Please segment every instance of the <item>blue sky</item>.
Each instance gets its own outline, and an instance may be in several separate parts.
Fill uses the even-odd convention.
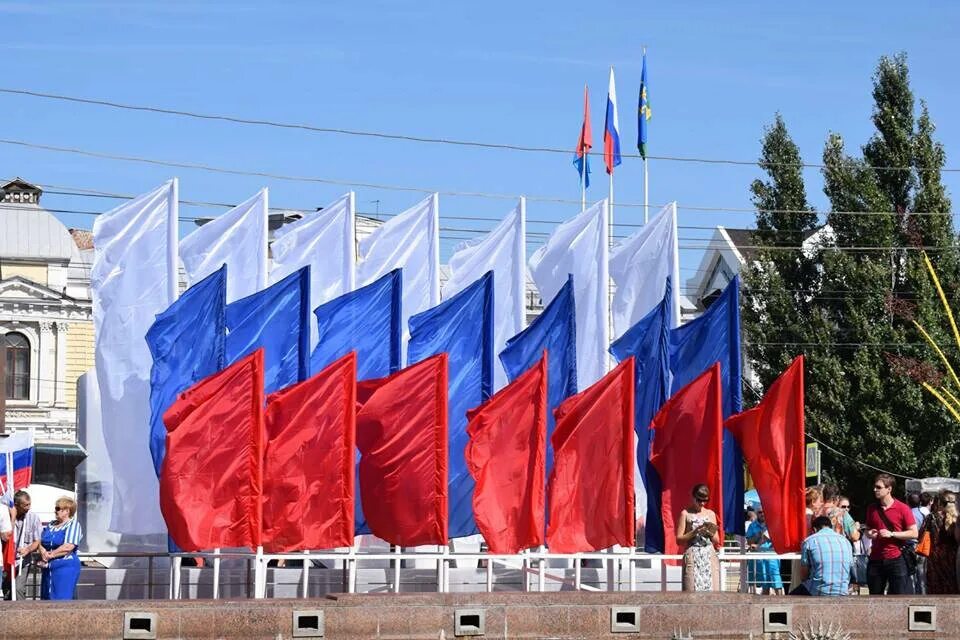
[[[590,84],[595,150],[601,147],[608,67],[616,67],[623,149],[634,153],[641,46],[647,45],[651,103],[650,154],[755,161],[763,129],[781,111],[807,162],[818,162],[827,132],[839,131],[854,152],[870,136],[871,76],[880,55],[907,51],[915,93],[928,101],[951,167],[960,166],[960,124],[953,58],[960,7],[952,3],[918,2],[742,3],[593,3],[323,2],[74,2],[0,2],[4,77],[0,86],[322,126],[570,149],[570,155],[476,149],[270,129],[122,111],[0,94],[1,138],[270,173],[450,191],[514,194],[578,200],[580,187],[571,160],[581,118],[583,83]],[[133,194],[178,174],[183,199],[236,203],[268,185],[273,206],[314,207],[338,197],[346,187],[163,168],[0,145],[0,176],[20,175],[35,182]],[[684,210],[684,206],[748,208],[750,181],[758,175],[757,167],[651,161],[650,204],[679,201],[681,226],[752,226],[752,214]],[[445,195],[441,201],[442,226],[452,229],[487,229],[494,222],[454,217],[500,217],[513,205],[510,200]],[[419,193],[357,187],[360,211],[398,212],[421,198]],[[642,203],[640,160],[626,159],[616,173],[616,201]],[[528,218],[556,222],[577,212],[577,205],[529,201]],[[48,208],[107,210],[115,201],[48,195],[44,202]],[[807,170],[808,196],[819,209],[826,206],[817,169]],[[598,155],[588,199],[604,198],[608,188]],[[617,208],[614,220],[635,224],[643,218],[640,208]],[[689,273],[699,262],[700,250],[683,249],[681,266]],[[446,231],[443,238],[443,257],[469,231]],[[67,225],[90,228],[92,216],[63,214]],[[681,246],[703,236],[708,231],[681,228]],[[960,173],[945,175],[951,194],[960,193]],[[183,208],[183,215],[215,215],[220,209]],[[548,233],[550,224],[530,223],[530,232]]]

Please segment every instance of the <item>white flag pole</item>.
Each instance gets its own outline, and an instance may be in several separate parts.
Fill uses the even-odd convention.
[[[179,298],[179,229],[178,225],[179,219],[179,183],[178,178],[173,178],[169,196],[168,239],[167,255],[168,263],[168,296],[170,305]]]
[[[648,162],[645,157],[643,160],[643,182],[644,204],[644,224],[648,222],[649,215],[648,188]]]
[[[581,212],[585,211],[586,207],[586,186],[587,164],[587,152],[584,148],[583,152],[581,178]]]

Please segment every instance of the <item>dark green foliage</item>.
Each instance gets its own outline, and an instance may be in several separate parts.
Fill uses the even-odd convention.
[[[768,247],[744,274],[743,325],[748,354],[761,385],[766,388],[796,353],[805,352],[807,431],[862,462],[912,476],[955,475],[960,471],[960,426],[918,382],[937,381],[942,365],[912,324],[914,317],[960,365],[960,353],[922,260],[921,246],[927,248],[950,299],[955,301],[960,281],[960,260],[950,212],[951,203],[940,178],[946,160],[925,103],[916,115],[905,54],[880,59],[874,79],[873,135],[862,149],[862,159],[848,154],[841,136],[831,132],[824,145],[822,175],[830,209],[821,219],[833,229],[835,247],[808,252],[776,250],[777,246],[797,247],[819,221],[807,203],[799,152],[779,115],[764,136],[760,164],[767,177],[750,185],[757,211],[757,244]],[[823,455],[825,473],[860,500],[868,499],[872,470],[826,451]]]

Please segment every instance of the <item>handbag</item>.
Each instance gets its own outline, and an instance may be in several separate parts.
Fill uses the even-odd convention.
[[[931,535],[928,529],[925,527],[915,548],[916,554],[927,558],[930,554],[932,542],[931,539]]]
[[[912,575],[916,573],[916,569],[918,561],[915,545],[909,544],[903,541],[898,540],[897,543],[899,547],[907,569],[908,574]],[[878,501],[877,506],[878,514],[890,531],[897,531],[885,513],[882,505]]]

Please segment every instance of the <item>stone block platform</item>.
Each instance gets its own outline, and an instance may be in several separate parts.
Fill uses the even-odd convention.
[[[505,593],[333,595],[316,599],[246,600],[21,602],[4,604],[0,618],[0,638],[90,639],[246,638],[279,639],[309,637],[342,639],[431,638],[617,638],[670,639],[676,631],[693,640],[748,638],[789,638],[789,630],[808,629],[810,624],[839,622],[853,638],[876,640],[900,638],[923,639],[960,637],[960,596],[914,596],[823,598],[768,597],[727,593],[707,594],[659,593]]]

